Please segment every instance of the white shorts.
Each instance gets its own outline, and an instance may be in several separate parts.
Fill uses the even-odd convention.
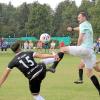
[[[76,56],[78,56],[82,59],[84,63],[86,68],[92,69],[94,66],[96,62],[96,56],[93,49],[87,48],[80,46],[68,46],[69,50],[69,54]]]

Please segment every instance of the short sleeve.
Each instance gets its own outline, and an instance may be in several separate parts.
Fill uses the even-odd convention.
[[[79,29],[81,34],[85,34],[87,32],[88,28],[88,26],[83,24],[80,24]]]
[[[11,69],[13,69],[15,66],[15,64],[13,60],[8,64],[8,68]]]

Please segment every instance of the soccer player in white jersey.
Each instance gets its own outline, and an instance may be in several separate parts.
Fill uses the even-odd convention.
[[[79,32],[79,35],[77,43],[77,46],[69,46],[61,47],[60,50],[62,53],[68,53],[75,56],[79,56],[83,61],[85,65],[86,71],[87,76],[88,76],[98,91],[100,96],[100,84],[97,78],[93,73],[93,67],[96,71],[100,71],[100,68],[98,66],[94,67],[96,62],[96,56],[93,49],[93,32],[92,25],[88,22],[87,18],[87,14],[84,12],[80,12],[78,16],[79,28],[78,26],[79,30],[78,28]],[[49,68],[48,71],[55,72],[56,67],[59,62],[55,61],[52,67]],[[72,30],[70,29],[74,30],[73,28],[69,28],[66,30]]]

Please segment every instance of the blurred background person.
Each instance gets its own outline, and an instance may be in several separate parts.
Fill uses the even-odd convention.
[[[37,42],[37,46],[36,47],[38,52],[41,52],[43,44],[40,40]]]
[[[65,45],[64,41],[61,41],[59,45],[59,48],[66,46]]]
[[[54,50],[56,45],[55,41],[52,41],[50,44],[50,49],[49,50],[50,52]]]
[[[29,50],[32,50],[33,48],[33,42],[31,41],[29,41]]]
[[[24,44],[24,48],[25,52],[29,47],[29,45],[28,41],[25,41]]]

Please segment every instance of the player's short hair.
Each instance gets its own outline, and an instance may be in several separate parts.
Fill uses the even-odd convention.
[[[20,47],[20,43],[18,42],[14,42],[16,43],[12,44],[11,49],[12,51],[16,53],[16,52]]]
[[[89,18],[87,13],[83,11],[78,14],[80,14],[85,17],[86,17],[87,20]]]

